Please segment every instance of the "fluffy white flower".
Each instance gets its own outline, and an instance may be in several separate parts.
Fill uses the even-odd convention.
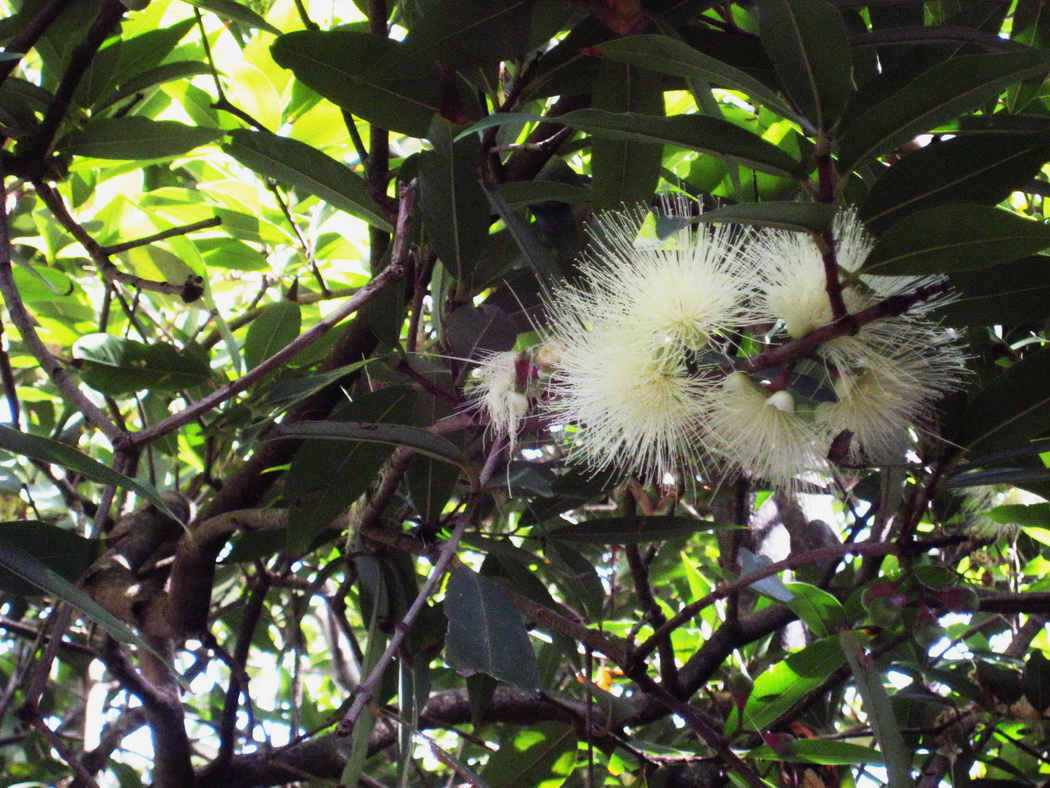
[[[794,398],[787,390],[770,393],[740,371],[727,376],[712,397],[705,424],[708,441],[729,466],[740,468],[749,475],[767,482],[775,488],[789,490],[797,486],[799,477],[809,472],[827,470],[827,465],[819,449],[821,445],[820,436],[808,414],[796,413]]]
[[[517,351],[490,353],[482,359],[473,372],[477,382],[471,393],[471,401],[474,406],[486,414],[489,420],[489,428],[497,438],[509,438],[511,444],[515,442],[520,423],[528,409],[528,397],[521,391],[524,387],[519,379],[521,362],[527,363]]]
[[[829,441],[846,429],[853,433],[847,458],[850,463],[890,463],[902,461],[909,441],[909,428],[925,421],[937,399],[957,387],[965,372],[963,352],[955,337],[944,329],[912,319],[890,318],[883,322],[878,333],[866,338],[842,338],[848,341],[832,345],[826,352],[834,368],[836,402],[821,404],[816,411],[816,423],[825,430]]]
[[[580,285],[557,292],[547,307],[552,343],[560,349],[551,385],[551,416],[578,428],[570,451],[595,469],[614,468],[644,476],[674,471],[679,462],[698,463],[702,457],[700,424],[709,408],[709,395],[718,382],[697,355],[713,333],[748,321],[748,278],[732,229],[703,227],[695,233],[685,228],[663,243],[634,243],[641,214],[628,213],[603,216],[603,234],[581,269]],[[682,217],[681,204],[671,207]]]

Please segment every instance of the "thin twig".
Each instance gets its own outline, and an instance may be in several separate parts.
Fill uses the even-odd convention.
[[[104,434],[114,446],[123,445],[127,435],[96,405],[83,393],[61,364],[53,356],[37,334],[33,319],[25,308],[13,276],[9,230],[6,208],[6,185],[0,177],[0,290],[7,306],[10,319],[30,353],[69,403],[84,416],[85,420]]]
[[[222,220],[218,217],[213,217],[201,221],[168,229],[139,239],[109,246],[101,247],[102,252],[109,256],[154,243],[169,238],[189,234],[196,231],[221,226]]]
[[[83,783],[91,788],[100,788],[91,773],[87,770],[74,753],[56,732],[49,727],[36,707],[29,709],[24,708],[19,711],[19,718],[37,730]]]
[[[48,0],[27,23],[23,25],[9,41],[4,50],[5,54],[25,54],[32,48],[43,34],[71,2],[71,0]],[[0,85],[19,64],[19,60],[0,61]]]
[[[348,736],[352,731],[355,723],[365,706],[369,702],[382,679],[387,667],[404,640],[423,606],[434,591],[456,555],[456,550],[471,518],[468,513],[464,513],[459,519],[449,538],[442,547],[440,554],[431,571],[412,604],[396,627],[385,650],[366,679],[359,685],[350,708],[339,723],[337,733],[342,736]]]

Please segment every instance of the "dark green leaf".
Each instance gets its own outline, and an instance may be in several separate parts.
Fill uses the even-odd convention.
[[[533,224],[529,223],[509,206],[501,191],[486,191],[491,206],[503,221],[513,239],[529,264],[538,280],[543,281],[551,281],[559,278],[560,272],[554,255],[543,242],[542,237]]]
[[[1005,371],[974,396],[962,420],[965,427],[956,442],[969,448],[971,452],[982,453],[1026,443],[1032,436],[1041,434],[1050,428],[1050,348],[1043,348],[1028,355]]]
[[[317,536],[338,516],[363,494],[392,452],[392,447],[386,444],[357,441],[314,440],[306,440],[296,454],[287,473],[284,492],[289,506],[288,550],[300,555],[311,546]],[[405,423],[411,416],[410,392],[400,387],[390,387],[360,396],[333,416],[346,421],[359,420],[373,424]]]
[[[224,150],[247,167],[260,174],[297,187],[337,208],[357,217],[382,230],[390,232],[392,228],[383,211],[369,193],[364,179],[349,168],[318,150],[297,140],[260,131],[240,129],[232,132]]]
[[[793,104],[818,128],[828,131],[839,118],[852,92],[852,64],[850,47],[844,22],[838,8],[825,0],[758,0],[759,30],[762,41]]]
[[[571,773],[576,762],[577,740],[575,729],[568,724],[556,722],[544,722],[510,734],[510,738],[502,742],[498,751],[490,757],[480,776],[490,788],[558,788]]]
[[[243,349],[245,361],[248,369],[252,369],[281,349],[298,336],[301,328],[301,311],[298,304],[287,301],[281,301],[264,306],[257,317],[252,321],[247,332]]]
[[[486,303],[475,306],[469,303],[456,309],[445,321],[443,339],[455,356],[462,359],[478,358],[486,353],[508,351],[514,347],[518,331],[510,316],[502,308]]]
[[[563,202],[573,204],[590,202],[590,191],[586,187],[569,184],[551,180],[536,180],[508,183],[500,185],[497,192],[511,208],[524,208],[531,204],[549,201]]]
[[[330,101],[367,121],[397,132],[418,137],[426,136],[431,120],[442,104],[442,77],[433,61],[420,56],[403,43],[383,37],[343,30],[333,31],[299,31],[280,36],[272,47],[272,55],[278,64],[293,71],[299,80]]]
[[[697,218],[698,222],[728,222],[763,227],[768,227],[815,232],[820,232],[828,228],[834,218],[836,210],[834,206],[813,202],[798,202],[772,201],[763,203],[744,203],[728,206],[703,213]]]
[[[659,143],[643,142],[628,138],[609,138],[597,136],[591,142],[592,205],[597,210],[617,209],[637,203],[649,204],[658,183],[662,161],[662,147]],[[592,101],[595,110],[609,113],[662,117],[664,113],[663,87],[650,75],[638,68],[627,64],[605,61],[600,66]]]
[[[570,542],[604,545],[631,544],[687,538],[697,533],[726,528],[735,528],[708,521],[701,521],[690,518],[670,516],[641,516],[637,517],[618,517],[594,519],[575,524],[558,526],[544,531],[544,535]]]
[[[556,539],[545,539],[544,544],[544,553],[555,581],[561,589],[565,598],[572,601],[572,605],[583,612],[591,620],[601,620],[605,598],[604,588],[593,563],[568,545]]]
[[[1007,667],[983,660],[976,664],[976,674],[980,685],[990,692],[998,700],[1007,704],[1012,704],[1023,698],[1024,692],[1020,673]]]
[[[182,0],[192,5],[211,12],[225,20],[244,23],[250,26],[270,33],[279,36],[282,32],[271,25],[255,11],[233,0]]]
[[[93,118],[80,130],[63,139],[58,147],[65,154],[117,160],[155,159],[179,156],[219,138],[223,133],[220,129],[189,125],[169,120],[160,121],[138,116],[129,116],[114,118]]]
[[[951,203],[998,204],[1033,178],[1050,157],[1050,134],[1045,132],[1010,135],[989,132],[970,134],[931,144],[909,154],[882,173],[870,190],[860,209],[860,216],[873,231],[881,232],[905,216],[924,208]]]
[[[749,757],[764,760],[782,761],[828,765],[862,765],[867,764],[880,765],[884,762],[881,753],[872,748],[846,742],[827,740],[798,739],[793,741],[782,750],[776,752],[766,744],[748,752]]]
[[[861,644],[855,633],[849,630],[840,630],[839,640],[854,677],[857,689],[864,704],[864,708],[885,762],[888,778],[888,788],[913,788],[914,784],[911,775],[911,750],[906,746],[891,704],[883,684],[881,675]]]
[[[841,603],[831,594],[815,586],[806,583],[790,582],[784,585],[792,597],[786,604],[809,628],[818,637],[829,637],[839,628],[848,625],[848,616]]]
[[[405,479],[413,504],[423,521],[432,523],[437,521],[451,497],[460,476],[459,468],[429,456],[418,456],[411,459],[405,473]]]
[[[462,280],[468,277],[488,236],[489,218],[489,203],[478,177],[478,168],[482,163],[480,141],[474,136],[465,137],[454,143],[451,125],[441,118],[436,118],[427,134],[434,148],[419,155],[419,203],[428,237],[443,264],[455,278]]]
[[[465,675],[481,672],[522,689],[537,690],[539,682],[538,664],[521,616],[503,591],[495,584],[463,565],[451,570],[445,594],[444,609],[449,621],[446,643],[446,661],[451,668]]]
[[[104,106],[110,106],[149,88],[168,82],[210,73],[210,70],[206,64],[193,61],[177,61],[164,64],[139,74],[123,83],[111,94],[106,97]]]
[[[1022,679],[1022,686],[1025,697],[1038,712],[1043,713],[1050,707],[1050,662],[1041,649],[1036,648],[1031,651],[1026,662]]]
[[[53,464],[72,470],[89,480],[102,484],[113,484],[132,491],[143,497],[177,522],[182,522],[167,506],[159,493],[151,484],[128,477],[91,458],[69,445],[38,436],[25,433],[5,425],[0,425],[0,447],[18,455]]]
[[[67,603],[89,619],[99,625],[115,638],[123,642],[135,644],[155,654],[155,650],[121,621],[103,608],[82,590],[62,577],[36,558],[25,551],[17,543],[5,540],[4,528],[0,526],[0,567],[41,590]],[[166,663],[161,655],[156,656]]]
[[[667,117],[612,113],[594,109],[581,109],[550,119],[596,136],[669,144],[710,154],[727,156],[745,165],[761,171],[792,178],[804,178],[807,170],[797,161],[778,147],[756,135],[725,120],[699,115],[680,115]]]
[[[99,540],[87,539],[72,531],[42,522],[0,522],[0,543],[16,546],[58,576],[71,583],[76,583],[104,550],[104,544]],[[21,595],[36,595],[42,592],[38,585],[28,583],[0,567],[0,588]]]
[[[465,463],[465,457],[459,448],[449,440],[419,427],[398,424],[337,421],[305,421],[279,427],[278,434],[285,437],[328,439],[403,446],[425,455],[457,466]]]
[[[1050,504],[1044,503],[1040,504],[1009,504],[997,506],[986,513],[989,518],[999,523],[1016,524],[1025,527],[1050,528]]]
[[[903,89],[874,105],[851,121],[841,140],[838,162],[839,172],[847,172],[870,157],[890,151],[918,135],[946,122],[996,96],[1006,87],[1028,77],[1045,74],[1050,67],[1050,56],[1044,50],[995,54],[965,55],[941,62],[909,82]]]
[[[681,41],[662,35],[634,35],[606,42],[595,49],[610,60],[632,64],[649,70],[693,80],[701,80],[722,88],[739,91],[780,115],[787,117],[795,117],[795,113],[772,91],[747,73],[707,55]]]
[[[1033,254],[1050,245],[1050,226],[994,207],[975,205],[950,205],[925,209],[910,215],[893,226],[875,245],[864,264],[864,272],[879,275],[919,275],[944,273],[985,267]]]
[[[147,344],[104,334],[93,334],[81,338],[72,347],[85,383],[99,391],[112,395],[120,395],[142,390],[165,391],[179,390],[202,384],[210,380],[211,372],[206,355],[198,346],[192,346],[180,350],[166,343]]]
[[[967,326],[1000,324],[1013,325],[1044,319],[1050,315],[1050,256],[1032,256],[981,269],[958,272],[949,275],[949,281],[955,296],[950,303],[937,307],[936,316],[948,325]]]

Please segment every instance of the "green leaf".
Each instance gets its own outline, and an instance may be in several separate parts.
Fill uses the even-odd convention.
[[[961,421],[964,427],[956,442],[967,447],[971,453],[983,453],[1027,443],[1032,436],[1041,434],[1050,429],[1050,347],[1045,347],[1027,355],[993,380],[973,397]]]
[[[250,8],[232,0],[182,0],[186,3],[205,10],[210,11],[225,20],[244,23],[250,26],[277,36],[281,35],[281,31],[270,24],[261,16]]]
[[[449,667],[465,675],[481,672],[522,689],[533,691],[539,688],[538,664],[521,616],[503,591],[492,582],[464,566],[458,566],[451,571],[445,593],[444,609],[449,621],[445,653]]]
[[[829,227],[834,218],[837,209],[833,206],[821,203],[811,202],[770,201],[763,203],[743,203],[727,206],[703,213],[697,218],[697,222],[728,222],[763,227],[769,227],[812,232],[821,232]]]
[[[211,377],[211,372],[205,352],[196,345],[180,350],[166,343],[147,344],[104,334],[92,334],[79,339],[73,346],[74,356],[84,382],[93,388],[106,394],[119,395],[142,390],[167,391],[179,390],[206,383]]]
[[[782,751],[775,751],[766,744],[748,752],[749,757],[761,760],[783,761],[827,765],[880,765],[884,762],[881,753],[872,748],[841,741],[808,739],[797,739],[786,745]]]
[[[864,264],[863,272],[878,275],[926,275],[981,268],[1033,254],[1050,245],[1050,226],[1041,222],[1023,218],[1009,211],[983,205],[951,205],[925,209],[910,215],[896,224],[878,240]]]
[[[139,74],[123,83],[113,92],[105,97],[102,107],[107,107],[147,89],[164,83],[210,73],[210,70],[206,64],[194,61],[177,61],[164,64]]]
[[[874,232],[881,232],[909,214],[924,208],[951,203],[994,205],[1004,200],[1014,191],[1031,181],[1050,157],[1050,132],[1007,134],[988,132],[963,135],[931,144],[909,154],[883,172],[870,189],[860,208],[860,217]]]
[[[443,512],[454,491],[460,476],[459,468],[429,456],[418,456],[411,459],[406,469],[405,479],[414,507],[424,522],[435,523]]]
[[[363,178],[348,167],[316,149],[297,140],[260,131],[239,129],[230,132],[230,141],[224,145],[224,150],[245,166],[262,175],[295,186],[337,208],[361,219],[379,229],[389,232],[393,229],[378,203],[373,199]]]
[[[135,492],[177,522],[182,522],[167,506],[159,493],[151,484],[128,477],[91,458],[69,445],[46,438],[22,432],[5,425],[0,425],[0,447],[18,455],[67,468],[96,483],[116,485]]]
[[[555,582],[562,590],[564,598],[573,600],[573,605],[591,620],[601,620],[603,616],[603,608],[606,596],[602,582],[598,575],[593,561],[587,559],[574,549],[556,539],[545,539],[544,544],[544,555],[549,564],[548,569]]]
[[[760,137],[725,120],[699,115],[679,115],[668,117],[612,113],[596,109],[580,109],[548,120],[571,126],[580,131],[601,137],[663,143],[715,155],[723,155],[761,171],[797,179],[806,177],[806,168],[781,149]]]
[[[838,640],[832,637],[820,640],[788,656],[755,678],[754,687],[744,709],[744,722],[747,727],[762,730],[815,689],[845,662]]]
[[[1050,69],[1050,54],[1040,50],[1031,51],[960,56],[939,63],[909,82],[903,89],[880,101],[852,120],[841,138],[838,161],[839,171],[845,173],[872,156],[887,152],[942,123],[947,122],[997,96],[1009,85],[1032,76],[1043,75]]]
[[[983,326],[997,324],[1013,325],[1044,319],[1050,315],[1050,257],[1036,255],[981,269],[953,273],[949,277],[949,282],[955,295],[950,303],[938,307],[936,315],[945,324],[957,326]]]
[[[838,634],[842,649],[853,673],[857,690],[863,702],[865,711],[883,756],[888,776],[887,788],[913,788],[914,784],[911,774],[911,751],[906,745],[902,735],[889,698],[883,685],[881,675],[868,655],[854,632],[841,629]]]
[[[633,544],[691,537],[697,533],[736,527],[691,518],[666,516],[617,517],[593,519],[578,523],[559,526],[543,531],[544,535],[570,542],[603,545]]]
[[[303,421],[278,428],[278,434],[287,437],[344,440],[368,443],[377,443],[410,448],[417,452],[453,465],[462,466],[467,461],[461,450],[453,443],[445,438],[418,427],[398,424],[337,421]]]
[[[533,203],[552,201],[563,202],[571,204],[586,203],[590,201],[590,190],[586,187],[549,180],[535,180],[507,183],[499,186],[496,193],[502,197],[511,208],[524,208]]]
[[[264,393],[262,403],[268,406],[281,406],[285,407],[309,396],[349,375],[375,359],[370,358],[344,366],[328,372],[308,376],[291,380],[285,380],[275,384]]]
[[[73,155],[115,160],[156,159],[179,156],[219,138],[223,133],[221,129],[187,125],[179,122],[167,120],[160,121],[138,116],[111,118],[93,118],[80,130],[63,139],[57,146],[62,153]]]
[[[381,36],[342,30],[332,31],[298,31],[280,36],[270,48],[274,59],[282,67],[291,69],[299,80],[340,107],[365,120],[395,132],[417,137],[426,136],[431,120],[442,104],[442,77],[432,59],[424,58],[403,43]]]
[[[846,626],[848,618],[844,607],[833,595],[813,585],[797,582],[787,582],[785,586],[792,597],[786,604],[809,628],[818,637],[828,637],[841,627]]]
[[[538,230],[510,207],[504,197],[501,191],[485,191],[489,202],[496,213],[502,220],[539,281],[552,281],[560,277],[560,270],[554,255],[544,243]]]
[[[797,118],[796,114],[772,91],[749,74],[709,56],[681,41],[662,35],[642,34],[615,39],[594,48],[609,60],[626,63],[660,73],[681,77],[687,80],[701,80],[726,89],[739,91],[778,114],[787,117]]]
[[[758,0],[760,37],[792,102],[815,127],[826,131],[831,128],[841,115],[852,92],[852,58],[845,25],[838,7],[824,0]]]
[[[257,317],[251,323],[246,334],[244,346],[244,358],[248,369],[254,368],[299,336],[301,328],[301,311],[298,304],[287,301],[281,301],[264,306]]]
[[[440,118],[435,118],[427,134],[434,148],[419,155],[419,204],[428,237],[443,264],[456,279],[463,280],[469,276],[488,236],[489,218],[489,203],[478,177],[477,169],[482,163],[480,141],[472,136],[454,142],[451,124]]]
[[[303,554],[313,544],[316,537],[338,516],[364,493],[392,452],[392,448],[385,443],[321,440],[306,440],[296,454],[286,475],[284,494],[289,503],[288,550],[294,554]],[[335,413],[329,424],[339,424],[337,420],[356,421],[373,424],[405,423],[411,416],[411,396],[407,389],[400,387],[388,387],[359,397]]]
[[[1039,504],[1009,504],[997,506],[986,513],[988,517],[996,522],[1008,524],[1015,524],[1026,527],[1050,528],[1050,504],[1045,503]]]
[[[0,523],[0,542],[15,546],[63,579],[74,584],[101,555],[105,548],[101,540],[86,538],[70,530],[46,523],[30,521]],[[42,591],[38,585],[28,583],[0,567],[0,587],[9,592],[25,596],[38,594]]]
[[[554,722],[544,722],[511,733],[509,738],[501,742],[498,752],[490,756],[479,776],[491,788],[558,788],[572,772],[576,762],[577,739],[574,727],[564,723]]]
[[[650,202],[659,180],[663,149],[662,145],[628,138],[607,138],[598,136],[591,140],[591,190],[592,204],[595,210],[619,209],[626,205]],[[628,64],[605,61],[600,64],[591,106],[597,110],[613,114],[637,114],[653,117],[662,117],[665,113],[663,88],[652,75]]]
[[[793,596],[778,575],[771,575],[752,582],[749,587],[781,603],[791,603]],[[741,548],[739,552],[740,570],[741,576],[745,576],[761,570],[773,563],[771,559],[764,555],[759,555],[746,548]]]
[[[82,590],[62,577],[36,558],[25,551],[15,542],[5,539],[5,529],[0,525],[0,567],[42,591],[65,602],[77,610],[88,619],[96,623],[117,639],[123,642],[135,644],[153,653],[167,665],[166,660],[124,623],[103,608]]]

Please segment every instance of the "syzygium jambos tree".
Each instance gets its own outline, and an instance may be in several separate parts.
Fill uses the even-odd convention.
[[[1050,157],[1049,28],[1039,0],[928,2],[615,0],[8,0],[0,29],[0,293],[3,297],[0,449],[0,784],[64,786],[471,785],[486,788],[609,786],[1042,786],[1050,772],[1046,566],[1050,565],[1050,442],[1050,228],[1044,219]]]

